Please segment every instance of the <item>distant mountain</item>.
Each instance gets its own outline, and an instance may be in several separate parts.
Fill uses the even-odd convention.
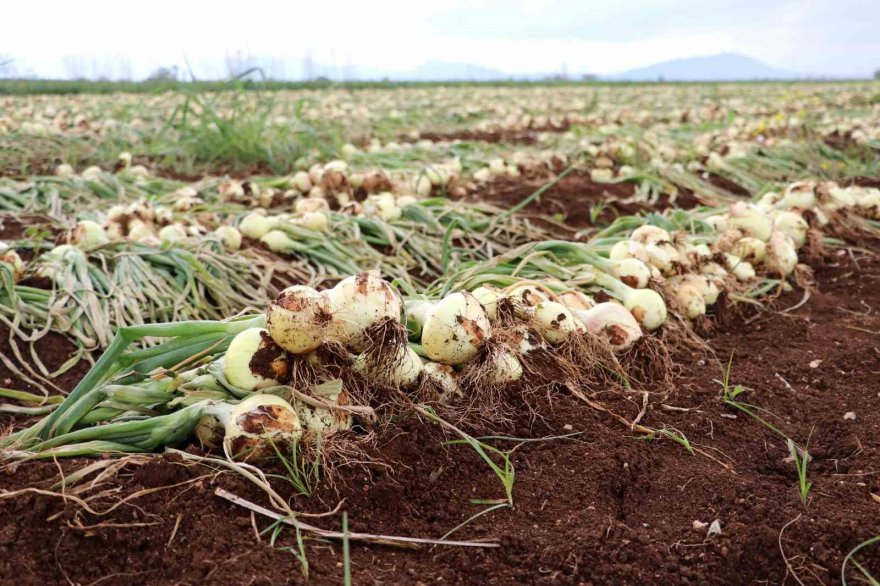
[[[511,79],[512,75],[496,70],[471,64],[432,60],[424,63],[411,71],[395,73],[388,76],[392,79],[414,81],[493,81]]]
[[[672,60],[611,75],[603,76],[605,80],[656,81],[662,78],[666,81],[731,81],[754,80],[786,80],[806,77],[797,73],[775,69],[760,61],[738,53],[723,53],[715,55]]]

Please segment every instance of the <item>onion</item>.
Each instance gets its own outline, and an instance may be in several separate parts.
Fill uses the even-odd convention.
[[[505,297],[528,307],[533,307],[542,302],[549,300],[548,296],[540,289],[528,282],[524,282],[508,288],[505,293]]]
[[[622,281],[633,288],[642,288],[646,287],[651,277],[651,272],[649,267],[643,262],[635,258],[629,258],[616,261],[611,272]]]
[[[806,241],[809,227],[806,221],[797,213],[789,211],[782,211],[774,214],[774,229],[783,233],[793,240],[796,248],[803,246]]]
[[[20,279],[24,271],[24,263],[18,253],[4,242],[0,242],[0,262],[11,267],[14,281]]]
[[[319,407],[298,403],[296,411],[303,427],[306,431],[326,436],[341,430],[351,428],[353,421],[350,411]],[[348,396],[343,389],[341,381],[336,380],[318,385],[311,390],[316,396],[332,405],[345,406],[349,404]]]
[[[772,269],[778,271],[784,276],[791,274],[797,265],[798,259],[796,249],[793,241],[788,236],[781,232],[775,231],[772,235],[767,244],[767,256],[766,263]]]
[[[407,389],[411,388],[416,384],[423,369],[423,361],[419,355],[407,345],[399,347],[397,358],[385,365],[369,368],[368,363],[364,355],[357,355],[352,368],[357,372],[376,380],[385,385],[396,388]]]
[[[332,316],[328,296],[304,285],[294,285],[283,290],[270,305],[267,311],[267,327],[270,335],[281,348],[294,354],[303,354],[318,348],[324,340]]]
[[[451,366],[434,362],[426,361],[423,368],[423,375],[425,382],[435,389],[438,394],[437,400],[442,403],[450,403],[456,398],[464,396],[458,381],[458,376]]]
[[[368,216],[377,217],[386,221],[393,221],[398,219],[402,216],[402,211],[397,205],[394,197],[391,193],[386,192],[370,196],[363,202],[363,213]]]
[[[766,255],[766,244],[762,241],[752,237],[742,237],[731,249],[731,253],[749,262],[759,263],[763,261]]]
[[[569,290],[559,294],[559,300],[565,307],[571,311],[580,310],[587,310],[595,305],[593,299],[580,291],[574,290]]]
[[[501,175],[505,174],[506,170],[506,165],[503,159],[499,158],[496,158],[489,161],[488,166],[490,173],[497,175]]]
[[[258,213],[250,213],[242,219],[238,227],[241,233],[246,237],[254,239],[260,239],[272,230],[275,226],[276,222],[272,219]]]
[[[88,220],[84,220],[77,223],[73,229],[69,237],[69,242],[77,247],[85,250],[95,248],[106,244],[110,241],[103,227],[94,221]]]
[[[426,355],[435,362],[452,365],[462,364],[474,357],[490,335],[490,323],[485,311],[477,299],[469,292],[457,292],[449,295],[432,306],[422,326],[421,343]]]
[[[629,310],[619,304],[611,302],[603,302],[587,310],[581,310],[575,311],[575,315],[584,325],[589,333],[605,338],[615,351],[620,351],[629,347],[642,336],[642,331],[638,323]]]
[[[736,278],[741,281],[748,281],[755,278],[756,274],[751,264],[732,254],[725,253],[725,257],[729,268]]]
[[[769,240],[773,227],[773,222],[761,209],[753,205],[742,202],[737,202],[730,207],[730,211],[728,215],[728,224],[732,227],[736,228],[743,232],[745,235],[754,237],[765,242]]]
[[[613,245],[608,256],[612,260],[622,260],[632,258],[637,259],[647,264],[649,256],[642,243],[629,240],[619,241]]]
[[[668,274],[674,272],[675,264],[680,261],[680,257],[676,248],[666,241],[662,243],[650,243],[644,246],[649,256],[649,264],[655,267],[663,273]]]
[[[716,284],[709,278],[705,275],[689,274],[677,276],[670,279],[670,285],[674,287],[678,283],[693,287],[698,290],[703,299],[706,306],[714,305],[717,301],[720,291]]]
[[[224,417],[220,415],[225,427],[223,443],[225,451],[230,457],[243,460],[261,459],[276,456],[276,449],[283,453],[288,445],[297,442],[302,434],[302,426],[296,411],[287,401],[275,395],[255,394],[232,407]]]
[[[774,209],[777,205],[781,198],[779,194],[771,191],[766,193],[758,200],[757,205],[762,211],[768,212]]]
[[[162,242],[172,243],[187,239],[187,234],[183,227],[177,224],[173,224],[164,227],[159,231],[158,236]]]
[[[828,208],[832,210],[843,208],[844,209],[850,208],[855,206],[857,202],[855,196],[850,188],[842,188],[836,185],[834,185],[828,188],[828,193],[831,200],[827,205]]]
[[[477,288],[472,292],[473,296],[482,304],[490,321],[495,321],[497,314],[497,304],[503,293],[497,288],[491,285],[486,285]]]
[[[703,296],[697,287],[683,282],[678,282],[670,284],[669,291],[678,307],[687,318],[692,320],[706,313],[706,305]]]
[[[304,171],[299,171],[290,179],[289,184],[302,194],[308,193],[312,187],[312,183],[308,173]]]
[[[782,199],[782,203],[785,207],[790,209],[811,210],[815,206],[816,200],[813,182],[801,181],[792,184],[788,186]]]
[[[325,198],[299,198],[294,205],[294,210],[296,213],[319,212],[325,212],[330,210],[329,205]]]
[[[223,373],[229,383],[238,388],[248,391],[252,391],[267,387],[279,385],[289,375],[289,364],[283,350],[278,347],[267,331],[261,328],[250,328],[241,332],[234,337],[223,358]]]
[[[128,238],[133,241],[139,242],[147,240],[154,237],[154,233],[152,227],[148,224],[140,220],[132,220],[128,226]]]
[[[650,331],[656,329],[665,322],[667,314],[665,303],[658,293],[650,289],[634,289],[611,276],[603,273],[596,273],[595,285],[608,289],[622,300],[624,305],[632,314],[641,325]]]
[[[296,244],[286,233],[279,230],[271,230],[265,234],[260,238],[260,242],[262,243],[273,252],[285,253],[295,248]]]
[[[327,230],[329,227],[329,218],[326,213],[319,211],[315,211],[313,212],[305,212],[298,220],[298,224],[309,230],[320,232]]]
[[[236,250],[240,249],[242,241],[242,235],[237,229],[231,226],[221,226],[215,230],[215,234],[226,249],[231,250]]]
[[[363,351],[368,341],[365,334],[369,328],[389,319],[399,322],[402,309],[402,301],[396,290],[380,277],[372,273],[363,273],[343,279],[332,289],[327,292],[332,320],[329,336],[349,348],[357,352]]]
[[[638,242],[646,245],[650,244],[654,244],[662,242],[671,242],[671,235],[665,230],[657,226],[648,224],[644,224],[633,231],[630,237],[632,241]]]
[[[543,338],[552,344],[559,344],[569,339],[571,335],[583,333],[583,329],[571,312],[561,303],[550,301],[543,301],[534,307],[535,325]]]
[[[487,383],[494,386],[499,386],[512,383],[521,379],[523,374],[523,368],[521,363],[517,356],[509,348],[502,348],[492,354],[491,369],[486,378]]]

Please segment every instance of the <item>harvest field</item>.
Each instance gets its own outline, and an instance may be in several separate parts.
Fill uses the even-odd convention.
[[[0,84],[0,173],[0,584],[879,584],[880,560],[880,83],[323,86],[266,90],[251,86],[94,94],[74,84],[37,96]]]

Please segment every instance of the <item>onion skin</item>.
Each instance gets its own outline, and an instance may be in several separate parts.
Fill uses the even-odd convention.
[[[92,249],[109,243],[109,238],[103,227],[93,221],[86,220],[77,223],[71,232],[69,239],[70,243],[82,249]]]
[[[223,358],[223,372],[226,379],[233,386],[248,391],[254,391],[262,388],[279,385],[281,381],[285,381],[289,373],[289,364],[283,350],[277,346],[266,330],[259,328],[251,328],[241,332],[234,337]]]
[[[274,457],[276,448],[284,453],[288,445],[299,440],[302,434],[302,426],[296,411],[288,402],[278,396],[257,394],[249,397],[233,407],[229,413],[223,441],[224,449],[229,456],[237,460],[246,461],[259,460]]]
[[[572,335],[584,333],[582,326],[570,311],[563,305],[557,302],[545,301],[538,304],[534,309],[535,325],[542,337],[551,344],[558,344],[568,340]]]
[[[807,223],[799,214],[789,211],[783,211],[775,214],[774,219],[774,229],[783,233],[793,240],[796,248],[800,248],[805,244],[809,227]]]
[[[458,382],[458,376],[451,366],[428,361],[424,363],[423,372],[424,381],[431,386],[437,391],[437,400],[442,403],[449,404],[455,399],[464,395]]]
[[[450,365],[462,364],[474,357],[490,335],[490,321],[480,302],[470,292],[458,292],[448,295],[431,308],[423,324],[421,342],[426,355],[433,361]]]
[[[364,351],[368,342],[366,335],[370,328],[387,320],[400,321],[403,305],[401,297],[391,285],[373,273],[362,273],[342,280],[332,289],[327,292],[332,320],[328,333],[328,337],[357,352]]]
[[[268,308],[266,324],[270,335],[280,347],[293,354],[305,354],[318,348],[323,342],[332,316],[327,296],[309,287],[298,285],[294,285],[283,290]]]
[[[516,285],[506,290],[505,297],[527,307],[535,307],[540,303],[549,300],[548,296],[540,289],[527,282]]]
[[[499,300],[502,296],[502,292],[498,289],[490,285],[476,288],[472,293],[477,300],[482,304],[490,321],[495,321],[497,314],[497,305]]]
[[[582,322],[589,333],[605,338],[614,350],[619,352],[625,350],[642,337],[642,330],[635,318],[625,307],[613,302],[603,302],[586,311],[580,310],[575,312],[575,316]]]
[[[221,226],[214,232],[226,249],[231,250],[239,250],[242,242],[242,235],[236,228],[229,226]]]

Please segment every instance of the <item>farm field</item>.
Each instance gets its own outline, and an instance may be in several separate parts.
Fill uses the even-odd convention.
[[[216,91],[183,87],[144,93],[5,95],[0,104],[0,583],[39,584],[877,584],[880,569],[880,82],[819,83],[328,86],[265,90],[243,84]]]

